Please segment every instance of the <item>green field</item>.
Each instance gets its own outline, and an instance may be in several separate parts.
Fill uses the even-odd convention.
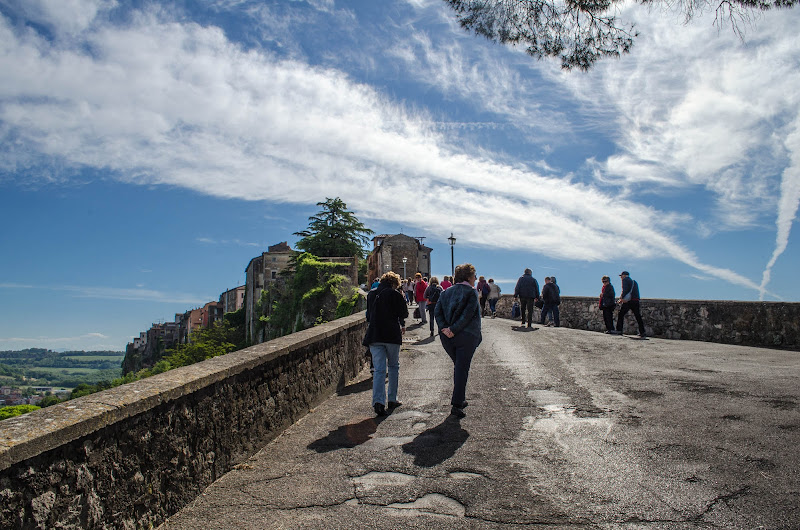
[[[65,374],[69,375],[80,374],[86,375],[98,372],[102,371],[101,370],[89,368],[57,367],[36,367],[31,369],[32,372],[39,372],[51,374],[59,374],[57,375]]]
[[[87,355],[83,356],[67,356],[63,358],[76,361],[108,361],[117,362],[121,363],[124,358],[124,355],[116,356],[108,356],[98,355],[94,356]]]

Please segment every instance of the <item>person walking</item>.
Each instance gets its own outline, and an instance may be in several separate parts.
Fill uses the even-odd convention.
[[[606,328],[605,334],[615,334],[615,331],[613,319],[613,314],[616,304],[615,295],[615,291],[608,276],[603,276],[601,280],[602,282],[602,288],[599,301],[599,307],[603,313],[603,318]]]
[[[481,310],[481,317],[485,316],[486,307],[486,303],[488,299],[489,289],[488,283],[484,276],[480,276],[476,288],[479,299]]]
[[[416,273],[415,280],[416,280],[415,291],[415,299],[418,305],[422,325],[423,324],[427,323],[426,308],[426,300],[424,294],[428,286],[426,279],[422,277],[421,273]]]
[[[489,304],[492,318],[496,318],[496,304],[499,299],[501,294],[501,290],[499,286],[491,278],[487,281],[490,287],[490,291],[488,297]]]
[[[545,325],[548,314],[551,316],[551,322],[546,324],[549,326],[552,325],[559,328],[560,323],[559,319],[558,306],[560,299],[557,288],[550,277],[545,277],[545,284],[542,289],[541,296],[543,303],[541,314],[540,324]]]
[[[441,286],[443,290],[445,290],[452,286],[451,276],[444,276],[444,278],[440,285]]]
[[[399,289],[401,281],[399,275],[390,271],[382,276],[377,288],[368,292],[366,318],[369,323],[363,344],[369,347],[374,368],[372,401],[375,414],[382,417],[401,404],[397,399],[399,372],[399,355],[402,342],[402,336],[405,332],[405,320],[408,316],[408,308]],[[387,364],[388,368],[388,403],[386,384]]]
[[[622,279],[622,288],[619,300],[620,307],[617,319],[616,330],[616,334],[623,335],[624,317],[628,311],[632,312],[637,322],[639,330],[639,337],[646,338],[645,327],[640,311],[640,294],[637,282],[631,279],[628,271],[624,271],[619,275]]]
[[[411,305],[411,279],[407,278],[402,281],[402,287],[404,298],[406,299],[407,305]]]
[[[435,307],[435,316],[439,329],[442,345],[454,364],[453,381],[453,391],[451,399],[451,415],[461,418],[465,416],[464,409],[467,405],[465,392],[471,363],[475,351],[482,340],[480,306],[474,287],[476,279],[475,267],[468,263],[456,267],[454,277],[454,285],[442,293]]]
[[[521,316],[521,324],[525,326],[526,320],[526,310],[527,312],[527,327],[531,328],[533,317],[533,310],[535,301],[539,299],[539,285],[535,278],[532,277],[532,269],[526,268],[523,275],[519,278],[515,287],[514,296],[520,300]]]
[[[429,314],[430,332],[430,336],[434,336],[434,314],[435,306],[439,299],[443,291],[440,285],[437,277],[434,276],[430,278],[429,285],[425,292],[425,297],[427,301],[426,308]]]

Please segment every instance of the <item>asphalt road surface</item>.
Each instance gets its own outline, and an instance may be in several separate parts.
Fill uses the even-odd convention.
[[[401,358],[399,400],[404,404],[387,418],[375,418],[371,406],[371,378],[368,371],[207,489],[205,493],[163,525],[165,529],[227,528],[318,528],[323,529],[404,528],[654,528],[800,529],[800,353],[686,341],[646,340],[559,328],[525,329],[506,319],[483,319],[484,340],[475,355],[467,389],[467,417],[459,421],[448,414],[453,369],[437,338],[429,338],[427,327],[410,329]]]

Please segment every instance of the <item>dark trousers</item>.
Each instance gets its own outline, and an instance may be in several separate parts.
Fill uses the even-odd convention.
[[[426,309],[429,313],[430,331],[432,335],[434,331],[434,316],[435,304],[433,305],[427,304]]]
[[[466,399],[465,392],[471,363],[474,353],[481,341],[481,338],[464,332],[457,335],[451,339],[440,333],[442,345],[454,364],[454,382],[451,405],[460,406]]]
[[[487,298],[486,296],[482,295],[481,295],[479,300],[480,302],[481,310],[482,314],[485,313]]]
[[[527,324],[531,326],[533,318],[534,300],[533,298],[520,297],[521,321],[524,322],[526,318],[526,310],[527,312]]]
[[[613,314],[615,306],[610,306],[602,308],[604,321],[607,331],[610,331],[614,330]]]
[[[545,304],[542,309],[541,316],[540,324],[545,325],[547,315],[550,314],[555,326],[560,326],[560,315],[558,305],[553,304],[549,305]]]
[[[631,301],[623,303],[619,311],[616,329],[620,334],[623,330],[624,322],[624,317],[628,311],[632,312],[638,324],[640,335],[645,335],[645,328],[640,311],[640,302],[637,300],[631,300]]]

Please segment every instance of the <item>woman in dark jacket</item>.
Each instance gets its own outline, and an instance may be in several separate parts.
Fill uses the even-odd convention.
[[[616,305],[615,296],[615,291],[608,276],[603,276],[602,281],[603,287],[600,295],[599,306],[603,313],[604,322],[607,329],[605,333],[610,334],[614,331],[613,314]]]
[[[438,277],[432,276],[429,285],[425,292],[425,299],[427,300],[426,309],[429,313],[430,329],[430,336],[434,336],[434,314],[435,306],[443,290],[439,284]]]
[[[369,323],[364,342],[369,347],[374,367],[373,382],[373,408],[378,416],[385,416],[387,408],[391,410],[401,405],[397,400],[399,369],[399,354],[402,341],[402,336],[405,331],[405,320],[408,316],[408,310],[404,297],[398,289],[400,285],[400,278],[395,272],[388,272],[383,275],[377,288],[368,293],[366,317]],[[387,364],[389,373],[388,398],[387,404],[386,380]]]
[[[455,270],[454,285],[443,292],[435,306],[435,316],[439,329],[442,345],[454,364],[454,386],[451,401],[451,414],[460,418],[466,416],[463,409],[467,406],[465,391],[472,358],[482,339],[481,330],[481,314],[478,296],[474,288],[476,277],[475,267],[470,264],[458,265]]]

